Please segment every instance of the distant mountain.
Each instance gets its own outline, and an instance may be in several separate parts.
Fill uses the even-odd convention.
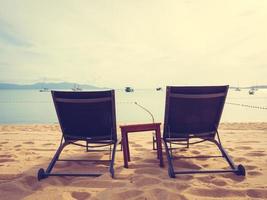
[[[257,86],[253,85],[255,86],[251,86],[241,87],[231,86],[230,89],[234,89],[238,88],[243,89],[249,89],[253,88],[262,89],[267,89],[267,85],[255,85]]]
[[[267,89],[267,85],[254,85],[256,86],[251,86],[251,88],[265,89]]]
[[[79,84],[68,82],[50,83],[42,83],[38,82],[40,83],[28,84],[23,84],[25,85],[20,84],[4,83],[0,83],[0,89],[37,89],[37,90],[41,89],[46,88],[50,90],[52,89],[69,90],[75,87],[79,86],[79,88],[87,90],[94,89],[108,89],[106,88],[102,88],[91,85],[83,84]]]

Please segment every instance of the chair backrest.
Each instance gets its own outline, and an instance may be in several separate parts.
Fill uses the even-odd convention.
[[[164,126],[163,138],[172,137],[186,137],[190,134],[198,135],[196,134],[202,135],[206,133],[210,133],[214,135],[218,127],[223,109],[228,90],[228,85],[224,86],[187,86],[181,87],[171,86],[167,86],[166,93],[165,111]]]
[[[115,99],[114,90],[107,91],[95,91],[89,92],[81,91],[77,92],[63,91],[51,91],[54,103],[58,118],[64,138],[71,139],[83,139],[87,138],[99,140],[100,139],[110,139],[116,142],[117,138],[116,126],[115,103]]]

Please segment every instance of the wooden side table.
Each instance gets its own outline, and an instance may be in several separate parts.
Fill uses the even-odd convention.
[[[124,167],[127,168],[128,168],[128,161],[130,161],[130,152],[128,138],[128,133],[131,132],[136,132],[153,131],[153,129],[156,133],[157,154],[157,156],[158,160],[159,158],[160,163],[160,167],[163,167],[163,163],[162,148],[161,136],[160,127],[161,123],[150,123],[146,124],[142,124],[126,125],[120,125],[122,137],[122,143],[124,162]]]

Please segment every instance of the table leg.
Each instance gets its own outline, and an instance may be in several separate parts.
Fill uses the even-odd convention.
[[[126,138],[127,132],[126,134],[123,130],[122,133],[122,146],[124,161],[124,167],[127,168],[128,168],[128,162],[127,147],[127,142]]]
[[[159,125],[156,129],[156,133],[157,147],[157,153],[160,160],[160,167],[163,167],[163,161],[162,148],[161,135],[160,131],[160,127]]]
[[[157,159],[161,158],[160,157],[158,149],[158,145],[157,134],[157,129],[155,129],[156,145],[157,155]]]
[[[129,133],[125,132],[126,141],[127,145],[127,154],[128,162],[132,161],[130,159],[130,151],[128,139],[128,134]]]

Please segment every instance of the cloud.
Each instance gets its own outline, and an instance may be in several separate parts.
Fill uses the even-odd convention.
[[[154,1],[150,0],[138,1],[117,0],[111,1],[62,1],[42,0],[15,1],[10,0],[1,2],[0,13],[0,63],[1,69],[0,80],[9,78],[9,79],[21,81],[27,77],[27,81],[47,79],[81,82],[89,81],[101,86],[122,87],[129,83],[134,87],[148,87],[162,84],[197,83],[202,81],[198,77],[205,77],[205,83],[228,82],[236,82],[236,76],[241,72],[246,72],[242,77],[244,82],[253,81],[251,78],[261,77],[264,67],[253,71],[254,75],[249,74],[254,66],[265,66],[265,55],[260,53],[267,51],[267,43],[266,39],[267,29],[264,25],[267,20],[266,12],[267,4],[262,1],[233,1],[228,4],[218,1]]]
[[[23,47],[29,47],[33,45],[28,41],[17,31],[9,24],[0,19],[0,41],[1,41],[7,44],[7,45],[11,45]]]

